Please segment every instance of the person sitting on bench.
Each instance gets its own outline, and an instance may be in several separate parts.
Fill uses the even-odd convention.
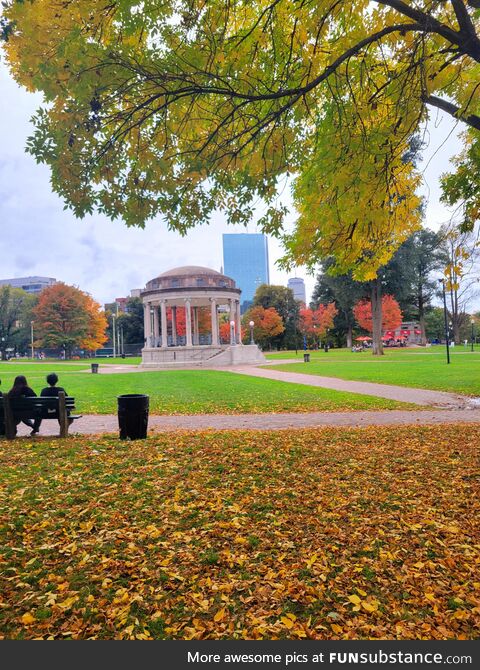
[[[29,387],[25,376],[21,375],[15,377],[13,386],[8,393],[9,398],[16,397],[37,397],[35,392]],[[32,430],[31,435],[35,434],[35,430],[34,425],[34,421],[30,419],[16,420],[15,418],[15,422],[17,426],[21,422],[33,429]]]
[[[3,411],[1,411],[0,414],[0,436],[6,435],[5,434],[5,427]],[[0,398],[3,395],[1,391],[0,392]],[[1,385],[1,381],[0,379],[0,383]]]
[[[58,377],[56,373],[52,373],[46,376],[46,380],[49,386],[43,388],[40,394],[40,397],[57,397],[58,399],[59,392],[63,391],[66,397],[68,395],[66,391],[63,387],[56,386],[58,381]],[[39,429],[43,419],[35,419],[33,427],[32,434],[35,434],[39,432]],[[69,420],[70,425],[74,420]]]

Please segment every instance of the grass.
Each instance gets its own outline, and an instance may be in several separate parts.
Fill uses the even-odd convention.
[[[278,370],[333,377],[349,380],[364,381],[447,391],[473,396],[480,395],[480,350],[478,346],[473,353],[463,347],[458,347],[451,351],[451,364],[447,366],[445,350],[442,346],[428,349],[387,349],[383,357],[373,357],[369,351],[355,354],[345,349],[333,349],[326,353],[322,351],[311,352],[311,362],[307,364],[303,363],[303,351],[297,354],[298,363],[282,364],[282,360],[295,358],[295,352],[284,352],[268,355],[269,360],[279,360],[279,365],[272,366]]]
[[[16,363],[0,363],[0,375],[3,390],[9,390],[16,375],[24,374],[32,388],[38,392],[45,384],[45,375],[55,370],[60,378],[59,384],[65,387],[68,393],[76,398],[77,410],[84,414],[104,414],[117,413],[117,395],[131,393],[144,393],[150,395],[150,410],[152,414],[187,414],[296,412],[410,408],[410,405],[384,399],[251,377],[246,377],[232,373],[208,370],[175,370],[105,374],[90,374],[88,365],[75,365],[69,362],[43,363]]]
[[[480,500],[478,489],[479,426],[466,425],[265,432],[213,432],[160,435],[141,441],[124,443],[112,437],[0,442],[0,559],[3,577],[0,635],[7,639],[303,639],[470,639],[478,637],[480,584],[478,580]]]

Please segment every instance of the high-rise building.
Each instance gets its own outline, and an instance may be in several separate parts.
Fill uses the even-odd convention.
[[[242,233],[238,234],[223,234],[223,251],[224,273],[235,280],[237,287],[241,289],[242,313],[246,310],[252,302],[257,288],[263,284],[269,284],[268,240],[265,234],[257,234]]]
[[[296,277],[288,279],[288,287],[293,291],[294,297],[296,301],[300,301],[306,304],[306,292],[304,280]]]
[[[26,277],[7,279],[0,279],[0,286],[10,285],[14,288],[19,288],[29,293],[39,293],[46,287],[56,284],[57,282],[56,278],[37,276],[29,276],[31,277]]]

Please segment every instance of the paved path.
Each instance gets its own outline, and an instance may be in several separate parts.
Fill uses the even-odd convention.
[[[335,390],[379,397],[426,406],[435,406],[453,408],[462,408],[470,406],[470,400],[466,397],[452,393],[401,386],[346,380],[330,377],[299,373],[287,372],[250,366],[238,366],[229,368],[230,372],[251,376],[260,377],[290,383],[326,388]]]
[[[260,377],[284,382],[311,386],[378,397],[430,407],[440,407],[452,409],[469,408],[472,402],[468,397],[447,392],[400,386],[340,379],[332,377],[282,371],[249,365],[250,366],[235,366],[223,369],[219,368],[191,368],[196,370],[205,369],[212,369],[222,372],[230,372],[249,376]],[[135,365],[105,365],[100,369],[100,374],[112,374],[130,372],[139,372],[158,371],[162,368],[154,370],[145,370]],[[266,365],[277,365],[280,361],[269,361]],[[280,362],[284,363],[299,361],[286,359]]]
[[[215,415],[149,416],[149,432],[165,432],[185,430],[205,430],[209,429],[220,430],[246,429],[255,430],[274,430],[331,426],[357,427],[373,425],[416,425],[466,423],[480,423],[480,409],[458,409],[448,410],[437,410],[405,411],[400,410],[380,411],[320,412],[302,414],[296,413],[271,414]],[[71,433],[88,434],[118,433],[118,421],[116,415],[87,415],[76,421],[71,429]],[[42,423],[40,435],[58,435],[58,422],[49,420]],[[18,435],[29,435],[29,429],[21,423],[18,430]]]

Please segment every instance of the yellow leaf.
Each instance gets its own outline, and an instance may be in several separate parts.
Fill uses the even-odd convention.
[[[35,622],[35,618],[29,613],[25,613],[21,618],[22,623],[26,625],[30,625],[34,623]]]
[[[364,591],[358,588],[357,587],[357,591],[361,596],[366,597],[367,595],[368,594]]]
[[[218,610],[214,617],[214,621],[217,622],[218,622],[222,621],[225,615],[225,608],[221,608],[223,609]]]
[[[339,634],[343,632],[343,631],[342,627],[337,624],[333,623],[331,625],[333,632]]]
[[[288,629],[290,629],[292,628],[294,624],[292,620],[286,616],[282,616],[280,620]]]
[[[349,595],[348,599],[350,602],[356,605],[360,605],[361,601],[361,599],[355,594],[350,596]]]
[[[376,604],[373,604],[366,601],[362,601],[362,606],[367,612],[371,613],[377,610],[377,608]]]

